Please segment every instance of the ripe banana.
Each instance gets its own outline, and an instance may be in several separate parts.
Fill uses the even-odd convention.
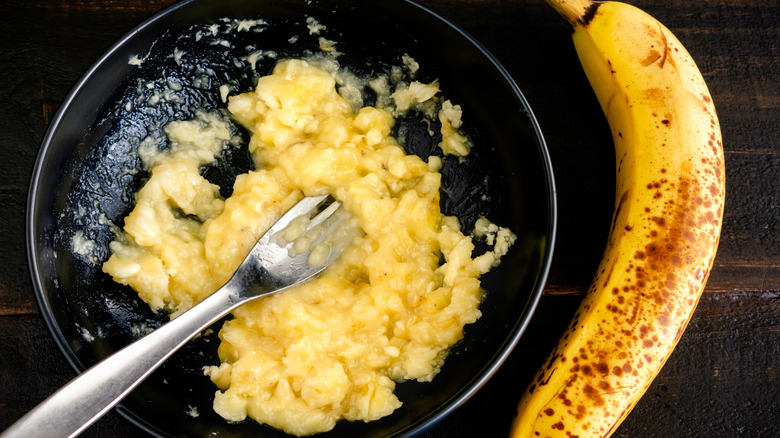
[[[620,2],[593,2],[589,0],[545,0],[574,27],[573,39],[578,56],[612,130],[616,156],[616,202],[607,245],[593,282],[567,331],[522,397],[511,430],[511,437],[606,437],[612,434],[650,385],[682,335],[702,293],[715,256],[720,234],[725,192],[724,163],[720,130],[712,99],[701,74],[687,51],[665,26],[641,10]]]

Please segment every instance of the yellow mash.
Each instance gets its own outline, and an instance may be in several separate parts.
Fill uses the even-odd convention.
[[[461,233],[457,218],[441,215],[439,201],[441,159],[432,156],[426,161],[406,153],[390,134],[394,121],[390,110],[368,107],[357,109],[338,93],[333,74],[303,60],[280,61],[271,75],[260,78],[255,91],[230,98],[228,108],[233,117],[253,134],[249,145],[257,170],[237,177],[231,198],[220,199],[218,188],[200,176],[198,169],[238,142],[219,113],[200,113],[195,120],[170,123],[165,129],[173,147],[167,152],[158,152],[155,144],[142,144],[141,157],[152,176],[138,194],[135,209],[126,217],[124,232],[111,246],[113,254],[102,268],[118,282],[132,286],[153,309],[170,311],[174,316],[197,303],[227,280],[265,230],[303,195],[332,194],[354,217],[365,234],[355,238],[342,257],[315,280],[276,295],[241,306],[220,331],[219,366],[206,366],[204,371],[218,387],[214,401],[214,411],[229,421],[241,421],[247,417],[300,436],[331,430],[338,420],[371,421],[389,415],[402,404],[394,394],[395,382],[410,379],[429,381],[439,372],[449,348],[462,338],[463,325],[477,321],[482,293],[478,278],[493,266],[515,238],[505,228],[495,251],[472,259],[473,239]],[[460,116],[447,101],[441,117],[453,137],[445,135],[444,148],[459,156],[468,152],[465,136],[457,132]],[[425,91],[419,97],[404,95],[404,106],[432,99],[431,86],[413,86]]]

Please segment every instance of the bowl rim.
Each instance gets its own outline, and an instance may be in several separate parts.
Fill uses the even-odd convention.
[[[407,5],[439,21],[457,33],[480,52],[501,76],[521,105],[521,109],[528,119],[536,138],[538,151],[544,167],[548,208],[547,235],[538,275],[521,318],[517,320],[507,339],[494,356],[487,361],[483,372],[466,384],[463,389],[441,405],[438,409],[405,429],[397,432],[395,437],[410,437],[430,430],[460,407],[488,382],[511,354],[528,326],[539,302],[550,271],[556,239],[557,221],[557,195],[552,164],[548,148],[539,124],[526,98],[512,77],[494,55],[481,43],[464,29],[443,15],[413,0],[400,0]],[[78,95],[103,63],[135,36],[158,21],[190,5],[205,0],[185,0],[166,7],[144,20],[112,44],[81,76],[60,104],[41,142],[29,183],[25,219],[25,234],[28,268],[32,283],[35,300],[48,329],[66,360],[77,374],[86,370],[62,334],[44,290],[38,263],[39,257],[36,241],[41,231],[36,225],[38,189],[45,159],[48,154],[54,136],[63,118]],[[113,408],[125,419],[150,435],[164,437],[168,435],[122,405],[121,401]]]

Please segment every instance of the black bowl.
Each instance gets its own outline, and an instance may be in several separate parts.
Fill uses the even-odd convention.
[[[551,165],[542,135],[526,100],[508,74],[484,48],[461,29],[430,10],[408,1],[352,0],[194,0],[170,7],[136,28],[111,48],[82,78],[62,104],[43,141],[30,186],[27,220],[28,256],[36,297],[46,322],[69,363],[79,372],[168,320],[166,315],[154,313],[130,290],[115,283],[99,270],[113,235],[106,219],[119,223],[132,207],[132,196],[145,179],[135,149],[145,135],[159,136],[166,121],[191,118],[195,109],[224,107],[218,85],[229,84],[231,95],[251,89],[256,76],[268,73],[277,58],[309,55],[317,46],[317,35],[309,35],[306,18],[313,17],[327,29],[320,35],[337,42],[341,63],[359,74],[370,74],[398,64],[405,53],[420,62],[419,80],[438,79],[446,96],[463,108],[465,124],[475,146],[465,162],[445,158],[442,209],[459,217],[467,232],[481,213],[514,231],[519,239],[501,265],[482,279],[486,292],[480,320],[466,327],[464,339],[453,348],[441,372],[431,383],[401,382],[396,391],[404,406],[391,415],[373,423],[340,422],[327,436],[354,437],[411,436],[426,430],[462,404],[490,378],[510,353],[529,322],[546,280],[554,243],[556,208]],[[285,434],[250,421],[229,425],[210,409],[215,387],[202,373],[202,366],[218,363],[216,334],[192,340],[119,404],[117,410],[135,424],[156,436],[242,436],[271,437]],[[251,167],[246,150],[223,156],[218,164],[203,171],[228,194],[235,175]],[[425,157],[436,150],[419,119],[411,116],[397,121],[397,129],[404,129],[408,151]],[[273,50],[278,57],[266,56],[252,67],[243,56],[253,50]],[[94,243],[88,257],[72,250],[75,235]],[[166,86],[178,88],[179,99],[154,99],[154,91]],[[221,34],[239,19],[265,19],[243,30]]]

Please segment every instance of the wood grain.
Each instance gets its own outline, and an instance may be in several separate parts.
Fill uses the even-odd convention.
[[[634,0],[630,1],[663,21],[692,53],[710,87],[722,127],[726,161],[727,199],[719,251],[703,298],[676,351],[639,405],[614,435],[620,437],[680,436],[780,437],[780,399],[780,194],[780,6],[776,0],[708,0],[697,2],[674,0]],[[614,197],[614,158],[609,130],[577,60],[566,24],[540,0],[422,0],[423,4],[453,20],[485,45],[508,70],[528,98],[545,135],[556,175],[559,207],[558,241],[547,289],[526,335],[501,371],[471,400],[426,437],[505,436],[519,394],[567,324],[588,285],[605,243]],[[74,375],[48,332],[36,306],[26,263],[24,217],[29,179],[42,138],[58,106],[81,75],[113,42],[153,13],[172,3],[168,0],[37,1],[31,2],[0,0],[0,25],[5,30],[0,50],[3,67],[0,71],[0,157],[4,165],[0,186],[0,360],[0,430],[6,427]],[[83,434],[87,437],[144,437],[113,411]]]

